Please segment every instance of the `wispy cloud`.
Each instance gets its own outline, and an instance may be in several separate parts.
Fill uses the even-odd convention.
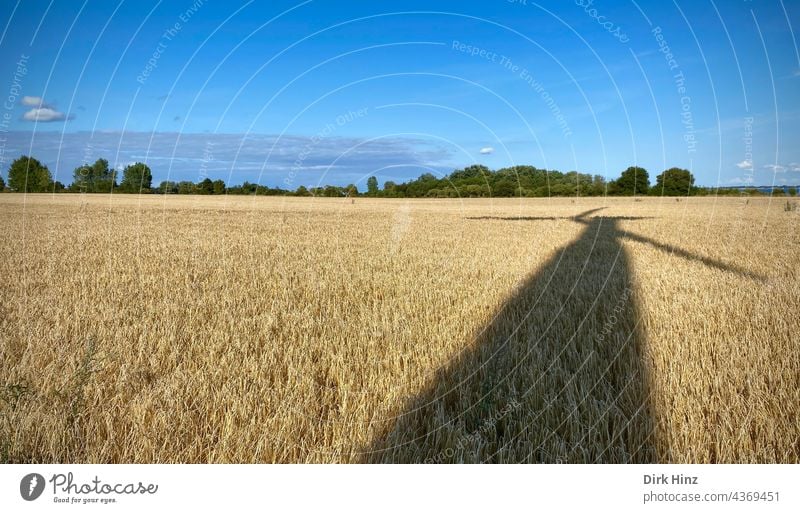
[[[653,49],[649,50],[647,50],[639,52],[635,52],[637,53],[635,54],[637,58],[641,58],[648,57],[652,55],[656,55],[660,51]]]
[[[492,147],[484,147],[480,149],[480,154],[483,155],[488,155],[493,153],[494,152],[494,148]]]
[[[731,178],[727,183],[731,185],[744,185],[771,186],[796,185],[800,184],[800,163],[793,162],[788,164],[766,164],[754,169],[752,161],[745,160],[735,165],[741,169],[750,171],[747,176]]]
[[[75,167],[105,157],[114,168],[138,161],[147,163],[153,170],[154,180],[198,180],[202,174],[236,183],[247,181],[293,188],[301,185],[334,184],[341,185],[363,181],[372,174],[383,180],[404,180],[428,172],[449,173],[453,168],[450,149],[438,143],[422,139],[394,137],[377,139],[335,136],[323,137],[295,136],[280,136],[268,134],[228,134],[157,132],[81,132],[38,131],[36,132],[8,132],[5,155],[16,155],[30,152],[37,158],[47,164],[61,181],[70,182]]]

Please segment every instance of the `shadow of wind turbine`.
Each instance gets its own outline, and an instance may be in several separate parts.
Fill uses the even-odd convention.
[[[616,219],[587,217],[597,209],[572,218],[586,226],[576,240],[563,248],[513,292],[479,336],[437,373],[415,397],[410,398],[395,418],[376,426],[377,434],[369,446],[362,449],[360,459],[365,462],[452,463],[502,462],[641,463],[656,461],[644,340],[638,325],[637,307],[630,281],[630,263],[620,240]]]

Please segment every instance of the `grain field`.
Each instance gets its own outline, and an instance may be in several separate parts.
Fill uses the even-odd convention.
[[[158,462],[800,462],[800,211],[784,210],[785,199],[627,198],[418,200],[102,195],[0,195],[0,460],[7,462],[153,463]]]

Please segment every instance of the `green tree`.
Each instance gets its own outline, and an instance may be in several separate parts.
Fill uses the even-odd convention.
[[[94,188],[94,192],[102,192],[100,193],[111,192],[116,186],[116,172],[110,169],[107,160],[101,158],[96,160],[92,167],[92,172]]]
[[[795,187],[789,187],[788,190],[788,194],[791,196],[796,196],[797,194],[797,188]]]
[[[177,194],[194,194],[196,191],[196,187],[194,183],[190,181],[180,181],[177,185]]]
[[[590,189],[590,194],[596,196],[601,196],[606,194],[606,181],[604,177],[600,175],[594,175]]]
[[[159,185],[158,189],[159,193],[164,194],[176,194],[178,191],[178,184],[173,181],[162,181]]]
[[[120,184],[120,189],[124,192],[133,193],[148,192],[152,184],[152,174],[150,169],[145,163],[136,163],[124,167],[122,180]]]
[[[577,185],[574,183],[556,183],[551,186],[550,191],[550,196],[572,196],[576,195],[577,189]]]
[[[655,194],[665,196],[685,196],[691,193],[695,178],[688,170],[680,168],[670,168],[657,176],[656,181],[656,187]]]
[[[464,186],[460,189],[461,196],[470,197],[484,197],[489,196],[488,186],[484,186],[475,184],[472,184]]]
[[[648,172],[644,168],[636,166],[631,166],[622,172],[621,176],[615,182],[615,186],[613,189],[616,194],[625,195],[632,195],[647,194],[649,187],[649,177]]]
[[[11,189],[18,192],[47,192],[51,190],[53,182],[49,169],[36,159],[28,156],[21,156],[13,161],[10,166],[8,172],[8,184]]]
[[[206,178],[197,184],[197,194],[205,195],[209,195],[213,194],[214,188],[213,182],[208,178]]]
[[[93,192],[90,189],[92,183],[91,178],[92,170],[91,166],[85,165],[81,165],[73,170],[73,180],[70,186],[70,190],[76,192]]]
[[[252,184],[247,181],[245,181],[240,187],[242,195],[243,194],[249,195],[255,193],[257,189],[257,185],[256,184]]]
[[[112,191],[116,186],[116,173],[109,169],[107,160],[100,158],[95,161],[91,166],[87,165],[80,166],[73,171],[73,182],[69,189],[74,191],[95,193],[96,192],[107,193]]]
[[[397,197],[397,184],[393,181],[385,181],[383,188],[383,195],[387,197]]]
[[[340,197],[344,195],[344,191],[340,187],[329,185],[325,185],[323,195],[327,197]]]
[[[508,197],[515,196],[515,184],[511,180],[505,179],[501,179],[497,181],[492,189],[492,195],[496,197]]]
[[[2,176],[0,176],[0,192],[3,192],[5,189],[5,182]]]
[[[370,176],[367,181],[367,195],[372,197],[377,196],[379,192],[378,181],[375,176]]]
[[[221,195],[225,194],[226,190],[226,185],[224,181],[220,179],[213,181],[213,194],[216,195]]]
[[[311,194],[305,186],[301,185],[297,189],[295,193],[296,196],[300,196],[304,197],[311,196]]]
[[[484,165],[472,165],[461,170],[457,170],[450,174],[449,179],[454,182],[456,181],[468,179],[479,179],[492,172]]]

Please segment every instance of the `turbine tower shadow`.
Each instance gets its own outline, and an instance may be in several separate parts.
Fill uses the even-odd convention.
[[[602,209],[592,209],[571,219],[585,226],[577,238],[515,290],[472,344],[437,373],[417,396],[408,402],[398,416],[378,426],[373,442],[359,453],[362,462],[424,463],[491,462],[643,463],[660,461],[655,442],[646,350],[632,285],[629,258],[620,240],[625,236],[687,258],[695,258],[710,266],[753,276],[748,272],[622,231],[618,221],[641,219],[629,217],[590,217]],[[512,221],[552,219],[556,218],[492,218]]]

